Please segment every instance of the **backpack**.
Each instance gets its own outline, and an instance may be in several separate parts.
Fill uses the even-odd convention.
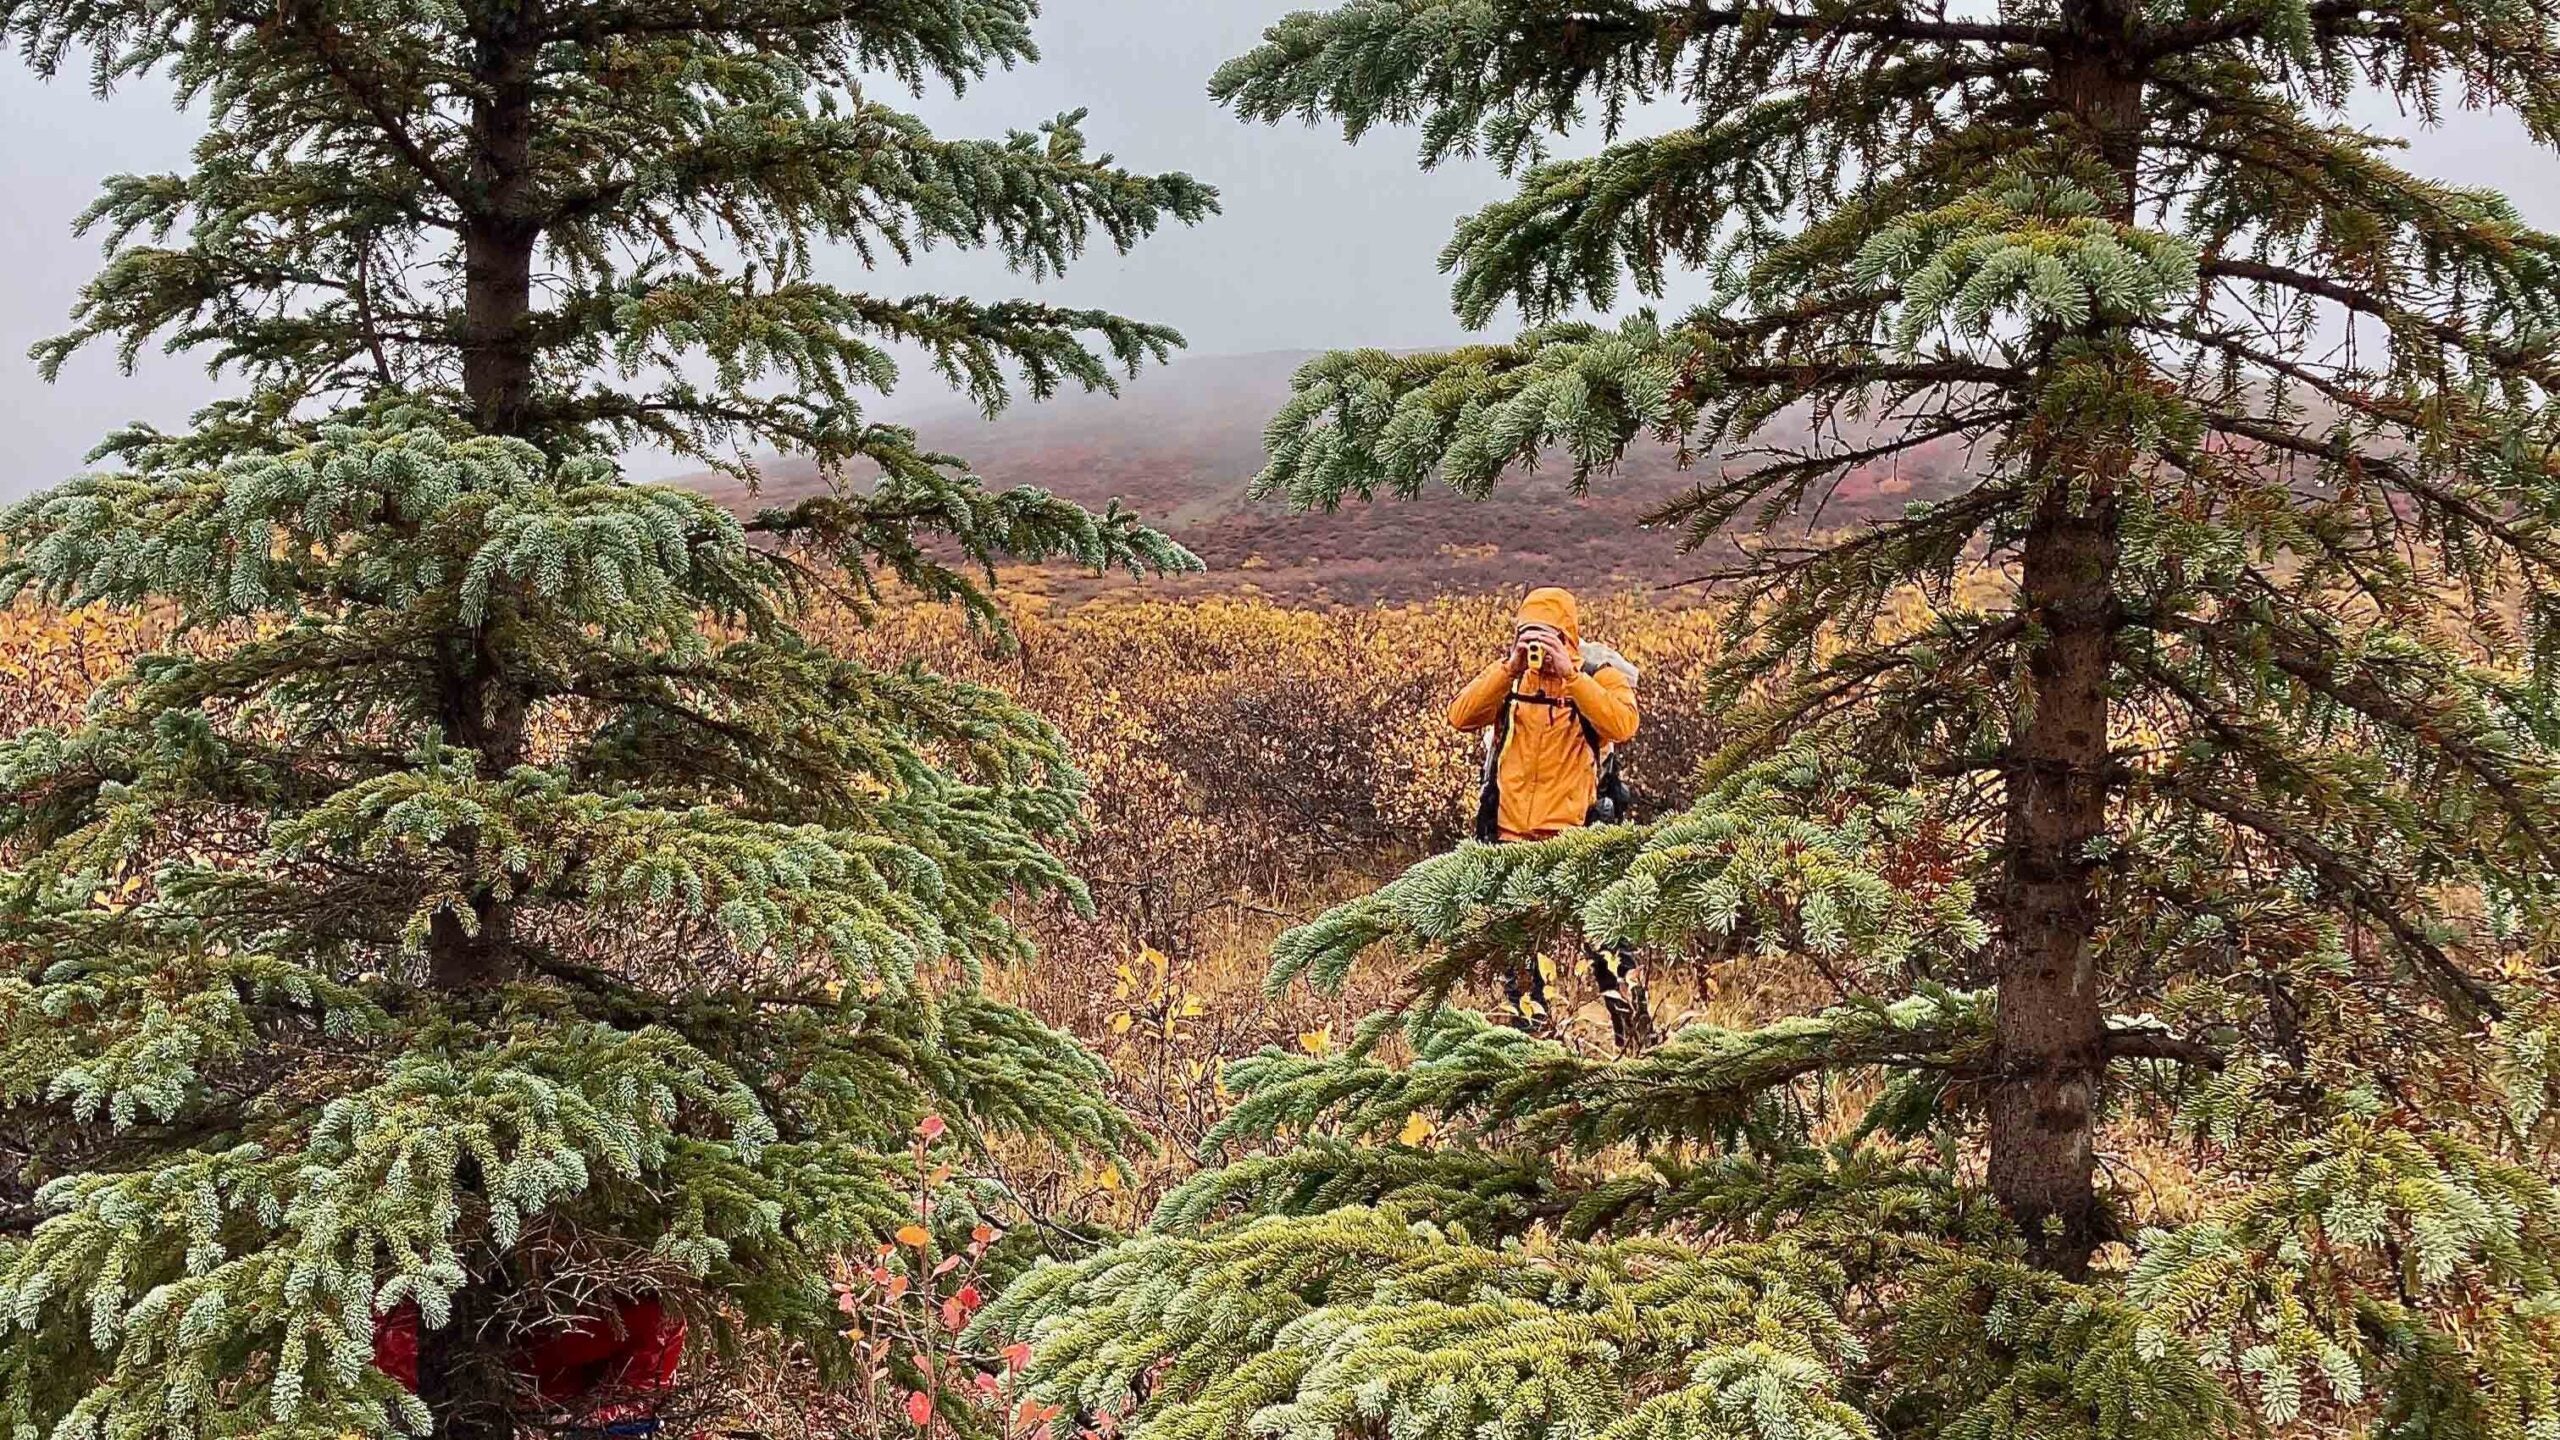
[[[1510,725],[1513,704],[1571,705],[1556,697],[1527,695],[1513,689],[1508,695],[1495,724],[1486,732],[1478,801],[1473,834],[1478,841],[1494,843],[1500,840],[1499,766]],[[1620,746],[1603,746],[1590,722],[1576,710],[1576,717],[1597,766],[1594,800],[1583,823],[1590,825],[1613,823],[1627,818],[1634,798],[1621,773]],[[1632,686],[1641,674],[1636,666],[1612,648],[1598,642],[1585,642],[1582,647],[1582,673],[1592,675],[1613,667],[1626,676]]]

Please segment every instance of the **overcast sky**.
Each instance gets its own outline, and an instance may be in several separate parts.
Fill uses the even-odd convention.
[[[958,100],[937,93],[906,103],[946,134],[992,135],[1085,106],[1089,141],[1141,169],[1182,169],[1221,188],[1224,213],[1198,228],[1161,234],[1126,256],[1097,254],[1038,292],[1061,303],[1102,306],[1179,327],[1199,354],[1356,345],[1423,347],[1460,338],[1435,258],[1453,223],[1506,188],[1483,162],[1418,171],[1410,134],[1378,134],[1354,149],[1329,128],[1243,126],[1208,101],[1204,82],[1219,62],[1250,47],[1265,24],[1308,0],[1048,0],[1037,34],[1045,56],[1039,66],[993,78]],[[103,433],[129,418],[174,425],[217,390],[196,360],[145,355],[135,377],[120,375],[111,352],[86,353],[48,387],[24,357],[29,344],[55,331],[98,257],[95,242],[73,237],[70,224],[108,174],[165,168],[182,161],[201,119],[171,110],[165,89],[136,84],[100,102],[77,74],[42,84],[9,56],[0,59],[0,258],[0,415],[9,425],[0,496],[20,494],[68,476]],[[2560,159],[2533,149],[2503,117],[2457,116],[2442,129],[2421,133],[2379,108],[2358,117],[2413,136],[2415,167],[2451,182],[2505,188],[2537,223],[2560,227]],[[859,282],[883,291],[939,290],[988,297],[1033,289],[981,255],[928,255],[914,273]],[[926,397],[907,393],[891,411],[916,408]],[[854,280],[849,258],[828,278]]]

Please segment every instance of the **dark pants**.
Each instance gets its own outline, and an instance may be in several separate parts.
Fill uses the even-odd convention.
[[[1631,945],[1587,947],[1593,977],[1611,1021],[1613,1035],[1621,1052],[1631,1053],[1649,1048],[1656,1040],[1640,961]],[[1523,1030],[1552,1029],[1553,1019],[1547,988],[1547,978],[1537,957],[1513,966],[1503,977],[1506,1005],[1502,1023]]]

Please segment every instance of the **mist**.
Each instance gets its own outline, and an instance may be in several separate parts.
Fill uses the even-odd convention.
[[[1224,213],[1197,227],[1161,232],[1126,255],[1092,253],[1062,277],[1036,285],[983,253],[931,251],[910,268],[865,275],[848,251],[823,263],[824,278],[891,293],[1034,294],[1057,303],[1102,307],[1180,328],[1198,356],[1365,345],[1420,349],[1463,339],[1435,260],[1455,220],[1509,190],[1490,162],[1461,160],[1421,171],[1413,134],[1382,131],[1351,147],[1330,127],[1243,125],[1206,98],[1206,79],[1220,62],[1252,46],[1266,24],[1303,4],[1285,0],[1051,0],[1037,28],[1043,63],[990,78],[960,98],[938,91],[899,102],[946,134],[993,135],[1085,107],[1090,142],[1138,169],[1186,171],[1221,188]],[[77,474],[86,453],[114,427],[137,419],[174,427],[210,397],[239,390],[239,380],[208,378],[201,357],[141,353],[128,377],[110,345],[83,352],[48,386],[25,355],[30,344],[61,330],[78,290],[98,264],[97,244],[72,232],[104,176],[180,165],[204,121],[173,109],[165,84],[128,83],[101,100],[78,72],[41,82],[13,57],[0,64],[0,156],[13,202],[0,212],[0,247],[11,272],[0,292],[0,409],[12,437],[0,497],[24,494]],[[2457,113],[2432,130],[2373,105],[2351,118],[2411,138],[2413,167],[2451,183],[2501,188],[2537,223],[2560,226],[2560,157],[2535,147],[2510,118]],[[911,368],[906,387],[874,408],[892,417],[948,410],[930,375]],[[698,467],[674,456],[629,456],[634,472],[660,475]],[[1637,130],[1678,124],[1676,110],[1636,116]],[[1180,370],[1138,384],[1178,387]]]

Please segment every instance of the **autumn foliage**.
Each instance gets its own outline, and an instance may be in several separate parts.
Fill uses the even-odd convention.
[[[1507,634],[1510,601],[1499,595],[1453,596],[1415,605],[1310,609],[1246,593],[1185,600],[1121,594],[1080,604],[1013,598],[1004,631],[992,631],[957,609],[893,601],[876,611],[823,605],[808,623],[810,635],[842,655],[984,683],[1025,701],[1064,731],[1088,783],[1086,826],[1064,857],[1094,890],[1093,914],[1044,900],[1033,916],[1043,962],[997,983],[1112,1059],[1120,1100],[1168,1147],[1119,1171],[1033,1169],[1008,1178],[1064,1213],[1131,1220],[1162,1185],[1188,1172],[1187,1152],[1223,1112],[1218,1063],[1275,1043],[1300,1048],[1347,1036],[1366,999],[1264,1001],[1265,946],[1271,934],[1459,836],[1472,809],[1477,760],[1471,741],[1443,723],[1445,701]],[[1629,775],[1644,803],[1677,803],[1714,734],[1696,687],[1719,642],[1711,610],[1632,594],[1593,600],[1586,626],[1644,667],[1645,730],[1629,755]],[[23,602],[0,610],[0,710],[9,728],[74,719],[91,690],[176,629],[171,612],[94,606],[68,611]]]

